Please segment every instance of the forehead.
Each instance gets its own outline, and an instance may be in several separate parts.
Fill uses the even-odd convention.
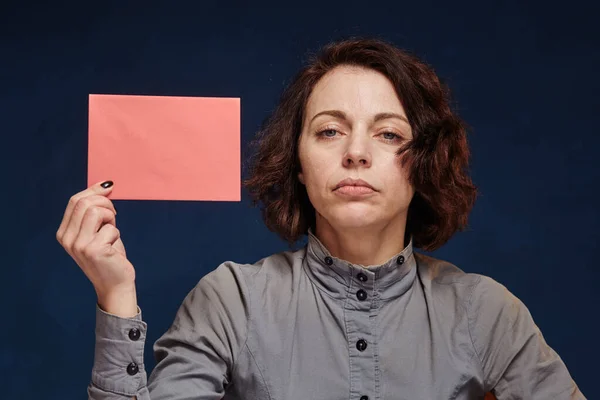
[[[318,81],[310,95],[306,107],[306,113],[308,117],[324,110],[339,110],[349,114],[375,114],[385,112],[393,112],[405,115],[401,102],[397,95],[394,87],[386,76],[375,70],[353,66],[340,66],[328,72]]]

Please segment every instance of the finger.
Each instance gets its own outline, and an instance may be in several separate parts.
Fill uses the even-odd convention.
[[[113,247],[120,253],[125,257],[127,257],[126,250],[124,246],[124,244],[122,240],[119,235],[119,238],[113,243]]]
[[[102,181],[104,182],[99,182],[84,190],[72,196],[69,201],[66,208],[60,225],[56,235],[58,241],[61,242],[67,228],[70,222],[75,206],[80,199],[92,195],[99,195],[106,196],[112,192],[113,186],[112,181]]]
[[[115,225],[111,224],[104,224],[95,236],[89,246],[100,246],[109,245],[111,246],[115,244],[120,237],[120,231]]]
[[[113,224],[105,224],[100,229],[96,235],[94,235],[93,240],[87,245],[86,250],[103,258],[107,257],[111,257],[119,252],[114,248],[113,244],[119,240],[120,236],[120,232]]]
[[[71,218],[62,238],[62,245],[68,247],[72,245],[80,233],[81,229],[81,225],[84,218],[89,209],[94,208],[105,210],[114,215],[116,212],[111,201],[102,196],[97,196],[92,196],[81,198],[74,207]]]
[[[65,233],[70,222],[76,205],[80,199],[92,195],[99,195],[106,196],[112,192],[113,186],[112,181],[102,181],[104,182],[99,182],[71,197],[68,203],[62,220],[56,235],[58,240],[62,245],[62,240]]]
[[[98,288],[94,282],[101,283],[101,279],[97,277],[98,273],[102,274],[102,271],[94,271],[94,268],[90,269],[82,267],[87,265],[91,257],[97,260],[109,258],[116,254],[117,250],[113,248],[112,243],[116,242],[120,235],[119,231],[113,224],[105,224],[100,229],[96,235],[94,235],[93,240],[87,244],[84,248],[80,249],[77,254],[80,254],[82,262],[78,263],[85,274],[93,283],[95,288]]]
[[[79,252],[91,242],[94,238],[94,237],[103,225],[110,224],[116,227],[116,219],[114,213],[110,210],[106,208],[93,206],[93,207],[88,208],[82,220],[81,226],[74,244],[74,248]]]

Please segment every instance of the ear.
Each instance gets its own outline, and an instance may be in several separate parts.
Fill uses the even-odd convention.
[[[305,185],[304,176],[302,172],[299,172],[298,174],[298,178],[300,182],[304,185]]]

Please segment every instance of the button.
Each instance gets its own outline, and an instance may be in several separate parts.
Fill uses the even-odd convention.
[[[136,341],[140,338],[141,334],[139,329],[135,328],[132,328],[129,332],[129,334],[128,335],[131,340]]]
[[[356,293],[358,300],[362,301],[366,300],[367,296],[367,293],[363,290],[361,289]]]
[[[357,349],[362,352],[363,351],[367,348],[367,343],[365,340],[361,339],[357,341],[356,346]]]
[[[360,400],[369,400],[369,397],[365,395],[364,395],[360,397]]]
[[[139,371],[138,365],[134,362],[131,362],[127,367],[127,373],[130,375],[134,375],[138,373]]]
[[[358,280],[362,282],[366,282],[368,278],[367,277],[364,273],[361,272],[357,274],[357,276]]]
[[[333,259],[331,257],[327,256],[326,256],[324,260],[327,265],[332,265],[333,263]]]
[[[397,259],[396,261],[398,265],[402,265],[404,263],[405,259],[403,255],[400,255]]]

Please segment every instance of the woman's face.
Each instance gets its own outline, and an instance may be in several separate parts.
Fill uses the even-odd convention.
[[[414,191],[408,180],[407,172],[401,166],[396,152],[403,142],[412,138],[412,132],[403,107],[390,81],[383,75],[373,70],[358,67],[340,66],[326,74],[315,86],[308,100],[299,143],[299,156],[301,167],[299,179],[306,187],[309,198],[316,211],[317,224],[325,222],[337,229],[368,228],[394,228],[405,225],[407,212]]]

